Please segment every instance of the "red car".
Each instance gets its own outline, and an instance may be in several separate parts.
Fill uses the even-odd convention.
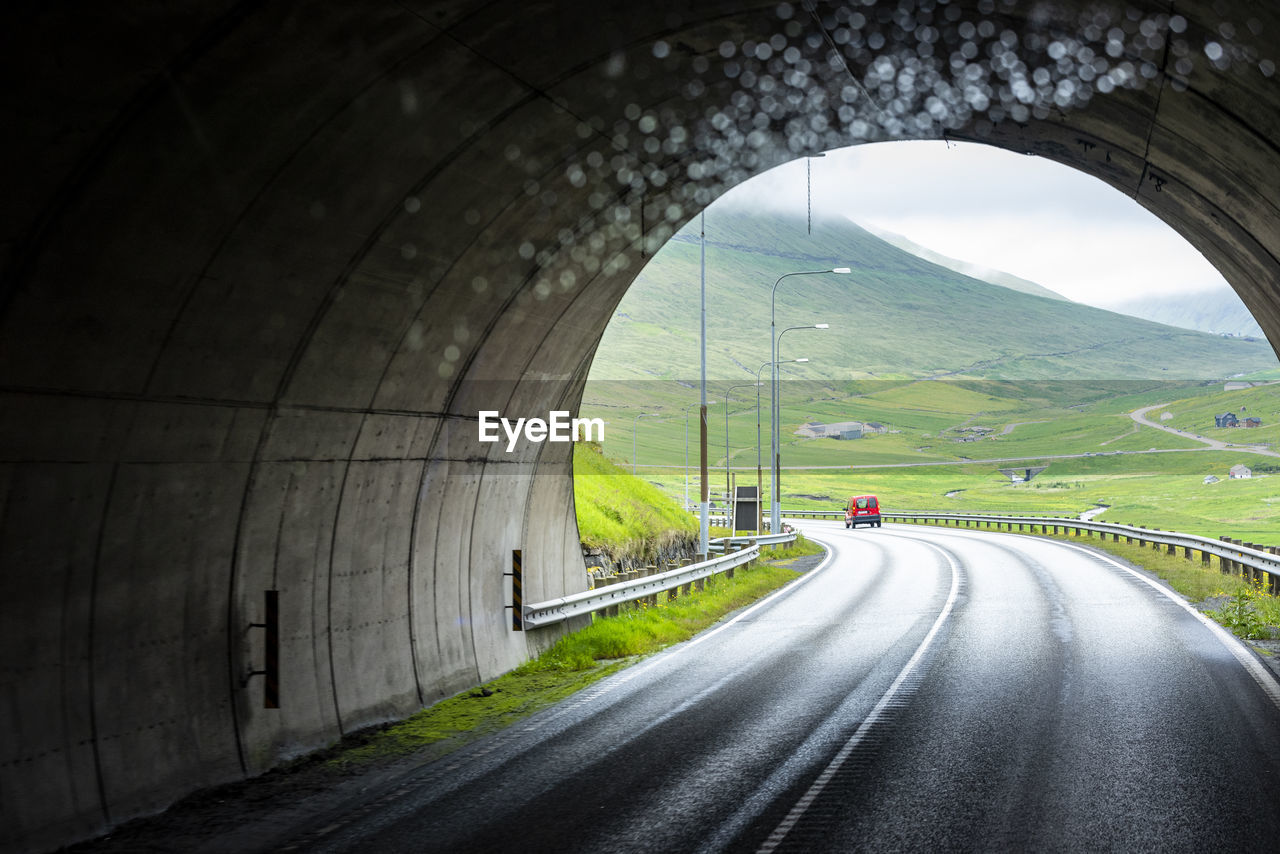
[[[848,502],[845,520],[846,528],[856,528],[860,523],[876,527],[881,527],[880,509],[876,495],[852,496]]]

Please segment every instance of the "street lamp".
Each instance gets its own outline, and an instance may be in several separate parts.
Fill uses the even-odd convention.
[[[726,484],[726,493],[727,499],[732,503],[733,497],[730,493],[730,458],[729,435],[729,399],[731,392],[739,388],[749,388],[755,386],[758,390],[759,380],[754,384],[741,384],[732,386],[726,391],[725,410],[726,460],[725,464]]]
[[[780,503],[778,493],[778,476],[780,447],[778,432],[778,423],[780,419],[780,408],[778,398],[778,345],[776,329],[776,290],[784,279],[795,276],[823,274],[849,274],[852,270],[846,266],[823,270],[801,271],[785,274],[777,279],[771,291],[771,322],[770,327],[771,349],[771,361],[775,362],[771,375],[771,470],[772,474],[771,509],[771,531],[776,534],[780,529]]]
[[[757,415],[757,504],[758,509],[756,532],[761,534],[763,506],[762,477],[762,464],[761,417],[761,404],[760,387],[765,384],[760,380],[763,368],[778,364],[774,362],[766,362],[761,365],[757,372],[757,399],[756,403]],[[785,361],[799,363],[808,362],[809,358],[798,358]],[[822,324],[813,328],[827,328],[827,324]]]
[[[688,495],[689,481],[688,440],[688,416],[689,412],[692,407],[701,405],[701,401],[695,401],[684,408],[685,438],[685,481],[684,504],[686,510],[689,509]],[[715,401],[707,401],[707,405],[714,405]]]
[[[777,336],[777,356],[781,357],[781,341],[787,332],[799,329],[820,329],[824,330],[829,328],[829,324],[823,323],[819,324],[801,325],[788,327],[779,332]],[[774,488],[779,496],[781,487],[780,480],[780,435],[776,457],[777,462],[776,466],[777,472],[774,478]],[[781,375],[780,367],[774,367],[778,378],[778,388],[779,392],[777,410],[778,414],[777,429],[781,429],[780,401]],[[808,359],[787,360],[779,358],[775,365],[779,366],[789,362],[807,362]],[[780,497],[777,505],[780,507]]]
[[[636,473],[636,462],[637,458],[636,449],[636,438],[639,419],[645,417],[658,417],[658,413],[638,413],[633,420],[633,477]]]

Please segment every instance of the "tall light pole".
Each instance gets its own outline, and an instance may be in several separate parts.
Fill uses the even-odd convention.
[[[778,360],[775,366],[778,378],[779,397],[778,412],[778,429],[781,430],[781,407],[780,402],[781,372],[780,365],[791,362],[808,361],[808,359],[787,360],[781,358],[781,342],[787,332],[799,329],[829,329],[829,324],[815,324],[791,326],[783,329],[777,335],[777,350]],[[780,508],[781,477],[780,470],[780,436],[775,458],[776,464],[776,475],[774,479],[774,483],[779,499],[776,506]]]
[[[762,531],[763,508],[762,473],[761,409],[761,402],[760,387],[764,385],[761,379],[762,369],[777,364],[773,362],[766,362],[761,365],[757,372],[757,399],[756,403],[757,415],[757,505],[758,508],[756,530],[758,534]],[[785,361],[798,363],[809,362],[808,358],[799,358]],[[827,324],[821,324],[820,328],[827,328]]]
[[[685,477],[684,506],[687,511],[689,508],[688,496],[689,484],[688,434],[688,416],[689,412],[692,407],[701,405],[701,401],[695,401],[684,408],[685,440]],[[716,401],[708,401],[708,404],[714,404]]]
[[[778,360],[776,324],[776,293],[778,287],[784,279],[795,276],[833,273],[838,274],[848,274],[852,271],[847,267],[839,267],[825,270],[801,271],[785,274],[777,279],[771,291],[771,322],[770,327],[771,349],[771,360],[774,364],[771,374],[771,525],[771,533],[780,532],[780,500],[778,494],[779,456],[780,450],[778,423],[780,419],[780,407],[778,397]]]
[[[706,264],[705,209],[700,216],[700,383],[700,498],[699,521],[699,543],[698,550],[699,560],[707,559],[709,552],[709,486],[707,462],[707,442],[708,434],[707,411],[707,356],[706,347],[707,339],[706,316]]]
[[[638,424],[639,419],[645,417],[657,417],[659,413],[638,413],[633,420],[633,477],[636,473],[636,464],[637,460],[636,447],[637,449],[636,440]]]
[[[726,391],[725,410],[725,430],[726,456],[725,465],[726,487],[726,495],[729,501],[733,502],[733,497],[730,493],[730,457],[729,434],[729,399],[732,392],[737,389],[742,388],[759,387],[759,381],[754,384],[741,384],[732,386]]]

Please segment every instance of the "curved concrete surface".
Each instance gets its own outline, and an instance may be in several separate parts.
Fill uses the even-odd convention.
[[[615,305],[650,252],[728,186],[802,153],[873,140],[951,135],[1049,156],[1107,180],[1169,221],[1223,270],[1273,342],[1280,342],[1276,41],[1280,12],[1244,0],[1163,4],[962,2],[800,6],[737,2],[566,3],[378,2],[345,8],[309,3],[127,3],[35,4],[5,21],[0,284],[0,810],[4,849],[43,849],[161,807],[191,789],[253,773],[353,729],[390,718],[514,666],[549,638],[510,631],[506,571],[512,548],[524,548],[528,598],[552,597],[584,586],[564,445],[524,445],[513,454],[474,441],[478,409],[525,417],[576,407],[592,353]],[[265,590],[280,591],[281,708],[263,709],[261,620]]]

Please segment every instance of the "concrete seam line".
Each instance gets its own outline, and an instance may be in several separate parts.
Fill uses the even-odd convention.
[[[1176,604],[1207,628],[1228,650],[1250,675],[1279,711],[1280,709],[1280,684],[1267,668],[1262,665],[1239,639],[1195,608],[1181,596],[1141,573],[1110,558],[1078,545],[1069,543],[1055,543],[1090,555],[1108,563],[1142,581]]]
[[[757,850],[759,854],[771,854],[782,842],[794,826],[823,791],[840,768],[876,723],[880,720],[906,680],[917,667],[943,625],[952,613],[960,589],[960,572],[955,560],[943,549],[927,541],[917,540],[941,554],[951,569],[951,586],[947,600],[922,642],[868,715],[766,840]]]

